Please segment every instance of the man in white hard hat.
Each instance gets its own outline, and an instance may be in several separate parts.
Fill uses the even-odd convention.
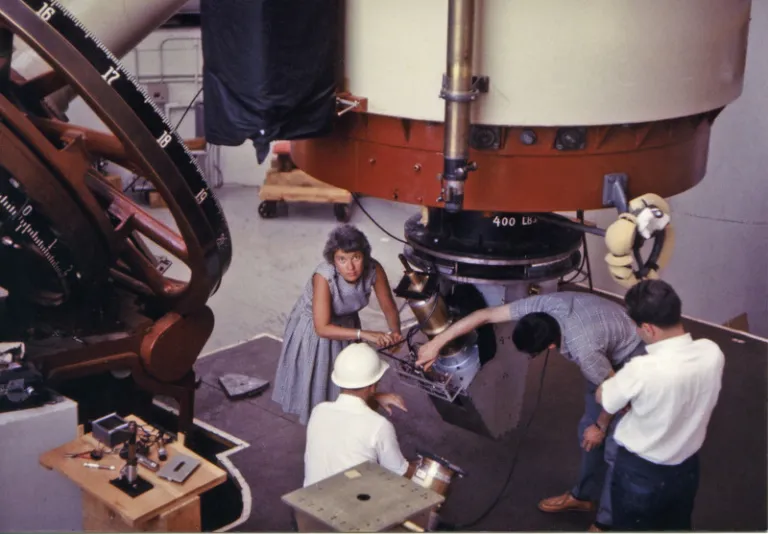
[[[335,361],[331,379],[342,390],[336,401],[319,403],[313,410],[308,421],[305,457],[305,487],[367,461],[372,461],[400,475],[410,476],[412,469],[400,450],[394,427],[390,421],[375,411],[375,407],[380,406],[390,413],[393,405],[407,412],[402,398],[396,394],[376,392],[378,383],[389,367],[369,344],[355,343],[341,351]]]

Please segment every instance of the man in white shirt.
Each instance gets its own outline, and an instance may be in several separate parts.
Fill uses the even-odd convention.
[[[378,383],[389,367],[368,344],[360,343],[348,345],[336,358],[331,380],[342,389],[336,401],[320,403],[313,409],[308,422],[305,456],[305,487],[367,461],[374,462],[400,475],[410,476],[412,468],[401,452],[394,427],[390,421],[372,409],[379,405],[390,414],[392,405],[407,411],[400,395],[376,392]]]
[[[613,512],[613,528],[617,530],[690,530],[692,513],[699,482],[699,463],[698,452],[704,441],[708,424],[720,392],[725,357],[716,343],[706,339],[693,340],[681,325],[681,301],[671,286],[663,281],[652,280],[641,282],[629,290],[625,297],[628,314],[637,325],[639,334],[647,344],[647,355],[636,357],[599,387],[595,397],[608,413],[629,409],[616,427],[614,438],[620,447],[615,461],[611,496]]]

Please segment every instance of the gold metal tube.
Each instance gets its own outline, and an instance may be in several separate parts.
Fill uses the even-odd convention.
[[[445,109],[443,186],[443,199],[446,211],[455,212],[462,210],[464,193],[464,183],[467,173],[475,168],[469,164],[470,108],[472,97],[472,67],[475,0],[449,0],[447,59],[445,76],[441,96],[446,100]]]
[[[449,0],[448,37],[445,91],[450,95],[468,94],[471,90],[472,82],[472,64],[475,0]],[[470,107],[470,101],[457,101],[448,97],[445,108],[445,124],[444,157],[448,159],[468,160],[469,155]]]
[[[409,300],[408,303],[412,312],[417,320],[422,325],[421,329],[430,339],[444,331],[451,325],[452,321],[445,303],[439,294],[434,294],[430,298],[423,300]]]

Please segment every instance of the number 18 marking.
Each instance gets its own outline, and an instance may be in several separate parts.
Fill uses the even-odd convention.
[[[162,132],[164,133],[156,140],[161,148],[166,148],[168,144],[173,140],[172,135],[166,131]]]

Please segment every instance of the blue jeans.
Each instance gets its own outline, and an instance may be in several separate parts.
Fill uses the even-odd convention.
[[[594,501],[600,501],[596,520],[601,526],[609,527],[613,524],[612,519],[611,494],[611,483],[618,446],[614,438],[614,432],[616,425],[623,415],[615,415],[609,426],[605,439],[602,445],[592,449],[588,452],[581,448],[581,463],[578,481],[571,491],[572,495],[579,500]],[[585,411],[578,425],[578,442],[580,447],[583,439],[584,431],[590,426],[595,424],[602,410],[595,398],[596,386],[588,382],[585,397]]]
[[[594,448],[588,452],[581,449],[581,463],[578,481],[571,491],[572,496],[580,500],[599,501],[596,523],[605,528],[612,526],[611,483],[618,446],[614,438],[614,430],[624,414],[616,414],[609,425],[604,442],[600,447]],[[578,426],[577,443],[581,446],[585,429],[596,423],[603,408],[597,403],[595,396],[597,386],[587,382],[585,396],[585,410]],[[642,341],[615,371],[633,358],[646,353],[646,346]]]
[[[699,482],[699,459],[696,453],[680,464],[671,466],[654,464],[630,452],[622,447],[618,447],[611,490],[613,506],[613,526],[615,530],[631,531],[692,530],[691,517]]]

